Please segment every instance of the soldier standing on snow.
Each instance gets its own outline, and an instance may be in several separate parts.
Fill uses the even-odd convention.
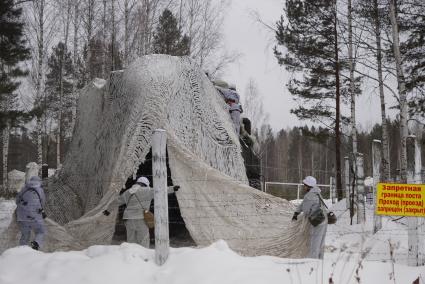
[[[320,194],[320,190],[317,186],[316,180],[313,176],[308,176],[303,180],[304,188],[306,193],[302,202],[297,208],[293,216],[292,221],[297,220],[297,216],[302,212],[310,221],[310,242],[308,258],[312,258],[323,259],[324,251],[325,239],[327,228],[328,223],[324,213],[321,207],[322,200]],[[319,221],[315,223],[312,219],[316,219],[316,216],[318,216]]]
[[[30,240],[31,232],[34,231],[35,235],[35,239],[30,244],[33,249],[37,250],[42,247],[45,233],[45,225],[43,219],[47,216],[44,212],[45,196],[41,183],[41,179],[37,176],[32,176],[17,195],[16,200],[17,210],[16,208],[17,222],[21,232],[20,245],[28,245]]]
[[[118,196],[116,200],[111,203],[108,207],[108,209],[103,211],[104,216],[109,216],[112,208],[125,204],[126,206],[123,217],[125,223],[127,234],[127,242],[132,243],[136,243],[148,248],[150,243],[149,234],[149,229],[144,220],[144,211],[149,211],[150,205],[154,197],[154,192],[150,185],[148,178],[142,176],[137,179],[136,183],[128,190]],[[172,186],[167,188],[169,194],[179,189],[179,186]]]

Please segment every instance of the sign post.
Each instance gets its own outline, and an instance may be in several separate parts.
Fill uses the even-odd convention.
[[[373,192],[374,204],[378,204],[376,202],[376,196],[377,184],[378,184],[380,180],[381,162],[381,141],[379,140],[373,140],[372,145],[372,152],[373,174]],[[374,227],[373,232],[375,233],[381,229],[382,227],[382,217],[376,214],[374,214]]]

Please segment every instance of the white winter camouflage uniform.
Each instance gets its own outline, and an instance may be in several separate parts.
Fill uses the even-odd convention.
[[[327,218],[322,223],[314,227],[314,226],[310,224],[310,242],[309,253],[308,257],[311,258],[323,259],[325,240],[326,233],[327,227]],[[300,213],[303,212],[306,218],[310,217],[312,213],[318,208],[321,207],[321,201],[319,197],[321,190],[317,186],[312,188],[306,193],[302,202],[296,209],[296,213]],[[325,215],[326,217],[326,213],[324,210]]]
[[[127,242],[132,243],[136,243],[148,248],[150,243],[149,234],[149,229],[144,220],[144,211],[149,210],[151,202],[154,197],[154,190],[150,187],[134,184],[131,188],[117,197],[118,198],[107,207],[109,211],[113,208],[122,205],[127,205],[123,215],[127,233]],[[173,193],[173,187],[168,187],[168,193]]]
[[[240,132],[240,118],[242,111],[241,105],[237,103],[231,103],[229,106],[229,110],[231,118],[232,121],[234,126],[235,131],[239,136]]]

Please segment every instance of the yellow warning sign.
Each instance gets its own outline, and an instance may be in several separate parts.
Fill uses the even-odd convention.
[[[376,214],[381,215],[407,216],[418,217],[425,217],[425,209],[424,205],[425,201],[425,184],[401,184],[379,183],[377,187],[376,206]]]

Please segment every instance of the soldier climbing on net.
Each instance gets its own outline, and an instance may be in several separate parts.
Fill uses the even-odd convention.
[[[234,127],[235,131],[239,137],[240,133],[241,121],[241,113],[243,113],[242,107],[240,103],[240,97],[236,90],[236,86],[233,84],[228,84],[223,81],[213,81],[214,85],[229,107],[229,111]]]

